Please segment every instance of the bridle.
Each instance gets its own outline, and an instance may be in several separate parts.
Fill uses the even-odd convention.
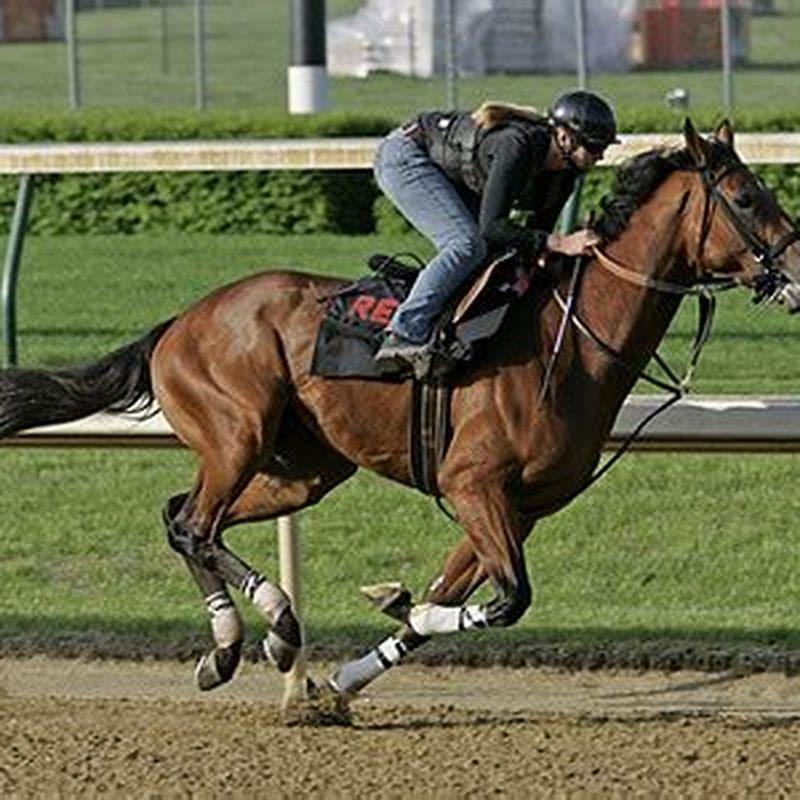
[[[668,380],[662,380],[630,365],[623,355],[597,335],[574,309],[579,284],[577,279],[584,265],[584,257],[575,259],[566,299],[561,296],[557,287],[553,287],[553,296],[562,311],[562,318],[540,391],[539,403],[544,399],[563,340],[566,326],[570,323],[616,363],[645,381],[668,392],[670,397],[642,420],[601,468],[592,474],[575,494],[582,492],[606,473],[630,447],[649,423],[688,393],[692,375],[704,346],[710,336],[716,307],[716,292],[736,286],[734,279],[712,277],[704,282],[690,286],[661,280],[643,274],[620,263],[596,246],[592,251],[596,262],[609,272],[624,280],[644,288],[668,294],[697,296],[699,305],[698,326],[683,378],[679,378],[657,351],[652,356]],[[787,281],[774,263],[788,247],[800,240],[800,230],[795,226],[771,247],[744,221],[719,187],[722,180],[742,164],[731,159],[716,175],[707,165],[697,167],[705,191],[704,208],[695,262],[699,264],[711,229],[714,208],[718,206],[749,249],[763,270],[754,283],[756,300],[774,297]]]
[[[741,166],[740,162],[732,160],[716,174],[707,166],[700,166],[697,170],[705,190],[704,208],[695,260],[700,263],[713,219],[713,212],[715,205],[720,208],[763,270],[754,282],[757,299],[770,296],[786,281],[775,263],[788,247],[800,240],[800,228],[794,227],[771,246],[764,242],[754,230],[748,226],[719,187],[722,180]],[[701,295],[713,290],[727,289],[736,283],[730,278],[712,278],[692,286],[664,281],[648,276],[623,265],[595,246],[593,253],[600,265],[610,272],[627,281],[643,287],[666,293],[685,295]]]
[[[706,191],[703,220],[698,248],[698,263],[710,230],[712,202],[722,209],[727,219],[745,243],[762,268],[762,274],[755,279],[756,299],[770,297],[781,288],[786,279],[775,266],[775,261],[793,244],[800,239],[800,230],[795,226],[771,246],[763,241],[759,235],[745,222],[719,187],[722,180],[743,165],[736,159],[729,159],[728,164],[716,175],[706,166],[700,167],[698,171]]]

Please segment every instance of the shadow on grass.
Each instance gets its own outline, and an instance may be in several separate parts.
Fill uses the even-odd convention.
[[[428,665],[497,666],[547,666],[571,669],[633,669],[721,671],[735,669],[743,672],[774,671],[800,675],[800,628],[759,629],[659,629],[637,628],[618,630],[611,628],[560,629],[552,628],[508,630],[457,635],[435,639],[411,657],[415,662]],[[0,657],[43,655],[80,658],[154,659],[192,661],[212,646],[211,636],[204,624],[191,625],[178,621],[116,621],[108,618],[10,615],[0,618]],[[361,655],[386,637],[392,628],[388,625],[310,626],[307,631],[307,656],[312,661],[336,661]],[[261,657],[258,632],[252,630],[244,651],[252,661]]]
[[[19,332],[23,335],[62,339],[67,338],[79,339],[88,336],[136,337],[140,336],[142,332],[131,328],[127,326],[123,327],[119,326],[114,327],[102,326],[80,327],[42,327],[31,326],[20,328]]]
[[[792,60],[785,60],[781,61],[774,61],[752,62],[738,66],[736,71],[741,73],[754,72],[767,72],[774,71],[779,72],[783,71],[790,72],[797,72],[800,68],[800,61]]]

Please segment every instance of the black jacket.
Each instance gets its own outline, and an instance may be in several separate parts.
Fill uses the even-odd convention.
[[[548,233],[552,230],[560,212],[574,188],[577,172],[570,170],[554,172],[545,170],[544,165],[549,150],[551,133],[548,126],[517,116],[487,131],[478,128],[468,112],[427,112],[419,117],[418,141],[426,147],[433,161],[439,165],[459,189],[467,203],[473,210],[491,252],[495,252],[514,247],[527,256],[534,256],[544,249]],[[529,212],[525,226],[518,225],[508,218],[513,208]]]

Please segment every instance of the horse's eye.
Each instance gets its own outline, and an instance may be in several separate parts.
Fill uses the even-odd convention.
[[[753,203],[753,198],[751,193],[746,190],[743,190],[737,194],[735,198],[735,202],[738,207],[742,209],[748,209],[752,207]]]

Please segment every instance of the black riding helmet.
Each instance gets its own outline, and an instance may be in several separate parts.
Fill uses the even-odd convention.
[[[554,102],[549,112],[549,119],[552,124],[565,126],[575,132],[582,143],[592,150],[601,151],[611,144],[618,142],[615,113],[609,103],[597,94],[582,90],[574,90],[561,94]]]

